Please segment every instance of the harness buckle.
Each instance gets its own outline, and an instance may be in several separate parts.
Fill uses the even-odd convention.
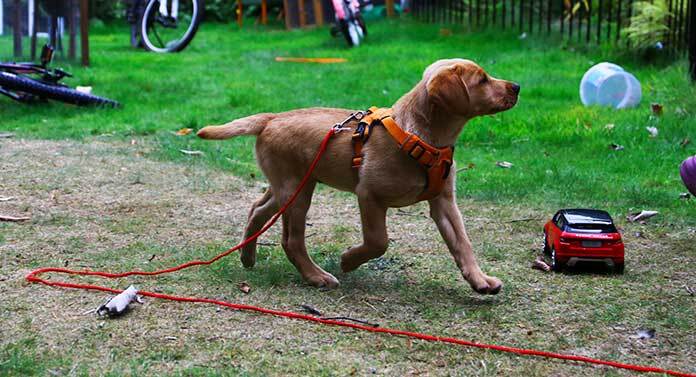
[[[345,126],[353,120],[357,120],[359,121],[361,120],[368,114],[369,110],[367,111],[358,111],[353,113],[347,118],[341,122],[334,125],[332,129],[333,129],[334,133],[338,133],[343,131],[350,130],[350,128]]]

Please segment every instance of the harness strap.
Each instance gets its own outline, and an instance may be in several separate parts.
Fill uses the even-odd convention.
[[[366,115],[359,123],[352,136],[353,146],[353,152],[352,167],[357,170],[361,165],[364,157],[363,148],[369,137],[373,126],[382,125],[399,146],[400,150],[413,159],[426,170],[426,185],[423,191],[418,197],[418,201],[431,199],[440,194],[444,188],[445,182],[449,174],[453,159],[453,147],[436,148],[422,140],[420,137],[401,128],[392,117],[392,110],[388,108],[381,108],[371,107]]]

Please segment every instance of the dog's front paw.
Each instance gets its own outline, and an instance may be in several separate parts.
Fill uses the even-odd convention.
[[[472,283],[471,285],[474,290],[475,291],[480,294],[489,294],[493,295],[498,294],[501,290],[503,285],[500,279],[493,277],[484,275],[483,279],[478,281],[477,283]]]
[[[332,288],[330,289],[336,288],[340,285],[339,280],[329,273],[321,271],[323,272],[314,275],[306,276],[305,279],[308,283],[318,288]]]

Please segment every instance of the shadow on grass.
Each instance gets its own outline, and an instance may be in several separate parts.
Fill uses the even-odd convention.
[[[257,252],[257,263],[252,269],[243,268],[237,254],[233,254],[220,261],[202,273],[210,277],[209,281],[211,285],[247,282],[254,288],[270,290],[281,286],[294,296],[295,294],[313,296],[318,293],[335,293],[343,297],[372,297],[387,298],[415,304],[425,307],[434,307],[451,304],[462,305],[466,308],[487,307],[497,304],[498,296],[486,296],[475,293],[463,279],[450,279],[459,274],[453,263],[448,272],[443,269],[442,278],[433,279],[426,276],[426,271],[420,271],[427,266],[417,266],[404,260],[398,256],[382,257],[369,262],[352,272],[344,274],[340,269],[340,252],[333,250],[317,251],[310,253],[317,264],[338,278],[341,284],[335,291],[312,287],[303,281],[299,273],[287,259],[284,252],[278,247],[261,247]],[[329,248],[337,248],[334,244]]]

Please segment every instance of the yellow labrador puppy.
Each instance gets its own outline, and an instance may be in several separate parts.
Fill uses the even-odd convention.
[[[306,187],[282,218],[282,245],[288,257],[308,283],[318,287],[337,287],[339,281],[314,263],[307,252],[305,244],[305,221],[316,183],[320,182],[338,189],[355,193],[359,204],[363,233],[363,243],[344,252],[341,258],[341,269],[346,272],[354,270],[362,264],[385,253],[389,244],[385,219],[388,208],[414,205],[427,183],[423,167],[403,153],[384,127],[375,127],[363,150],[364,158],[357,174],[351,166],[353,151],[350,132],[342,132],[334,136]],[[471,60],[447,59],[435,62],[425,70],[421,81],[393,105],[393,118],[401,128],[418,136],[431,145],[438,147],[453,146],[466,122],[474,117],[508,110],[516,104],[520,88],[517,84],[492,77]],[[197,133],[203,139],[224,139],[242,135],[257,135],[256,150],[258,164],[270,183],[270,188],[251,208],[244,234],[245,238],[258,231],[264,224],[293,193],[309,166],[329,128],[350,116],[352,109],[310,108],[275,114],[264,113],[242,118],[220,126],[207,126]],[[448,174],[442,193],[429,200],[430,213],[463,276],[477,293],[497,294],[503,285],[499,279],[483,273],[477,263],[455,200],[455,174]],[[252,242],[241,251],[241,259],[244,266],[251,267],[255,264],[256,244]]]

